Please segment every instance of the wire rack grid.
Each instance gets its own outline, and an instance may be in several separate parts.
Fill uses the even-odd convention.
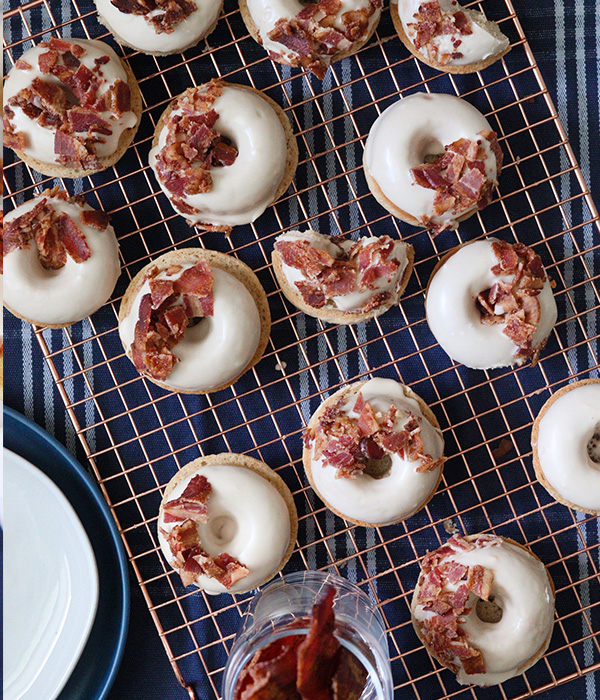
[[[298,71],[273,64],[247,34],[237,8],[230,2],[209,41],[183,55],[155,58],[120,50],[138,78],[144,99],[143,121],[133,146],[115,168],[86,180],[60,183],[110,212],[120,239],[123,273],[113,299],[88,321],[60,331],[36,330],[36,337],[104,495],[120,527],[126,550],[179,683],[194,697],[219,697],[221,674],[249,595],[212,597],[184,590],[160,554],[156,536],[156,518],[162,490],[175,471],[198,455],[228,450],[257,456],[275,468],[294,492],[300,520],[298,545],[286,569],[330,569],[358,583],[377,603],[387,623],[396,693],[423,699],[483,697],[481,689],[461,687],[428,656],[411,629],[409,606],[422,555],[444,541],[452,524],[464,532],[493,531],[528,544],[549,567],[557,589],[556,625],[549,652],[530,672],[486,692],[484,697],[517,700],[600,669],[600,592],[598,548],[593,519],[558,506],[536,482],[531,462],[530,431],[533,418],[550,394],[570,379],[598,375],[598,325],[599,218],[510,0],[490,0],[471,4],[499,22],[512,44],[511,53],[479,75],[444,76],[409,57],[394,34],[387,8],[374,40],[355,56],[334,65],[322,83]],[[176,246],[201,245],[236,255],[253,267],[267,291],[273,318],[272,338],[262,361],[230,388],[204,398],[167,393],[139,377],[124,354],[116,331],[119,300],[128,282],[147,261]],[[253,225],[236,229],[230,237],[193,231],[172,211],[146,164],[155,123],[171,99],[186,88],[216,76],[260,88],[284,107],[297,135],[301,159],[292,189]],[[307,486],[300,462],[302,428],[321,400],[346,382],[372,374],[404,380],[432,406],[442,425],[449,458],[438,493],[422,511],[401,525],[371,529],[352,527],[326,510]],[[397,97],[421,90],[459,94],[481,109],[498,132],[506,160],[496,201],[454,231],[432,239],[427,232],[399,224],[373,201],[361,172],[362,150],[371,123]],[[435,343],[424,318],[423,290],[436,261],[451,246],[486,235],[524,241],[539,252],[556,284],[559,320],[539,364],[514,370],[472,371],[450,361]],[[392,233],[413,243],[416,253],[415,272],[399,307],[368,323],[346,328],[322,324],[291,307],[276,285],[269,259],[274,237],[285,229],[309,225],[324,232],[348,235]],[[112,41],[88,2],[55,3],[50,0],[32,0],[4,14],[6,69],[28,48],[53,33]],[[10,209],[53,183],[6,155],[4,204]]]

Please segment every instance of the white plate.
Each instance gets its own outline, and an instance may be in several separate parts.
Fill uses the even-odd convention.
[[[98,600],[98,576],[94,554],[86,534],[74,510],[57,486],[43,473],[21,457],[4,449],[4,622],[4,700],[54,700],[63,688],[78,660],[92,627]]]

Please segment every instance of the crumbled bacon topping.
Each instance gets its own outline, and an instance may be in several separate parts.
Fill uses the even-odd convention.
[[[306,303],[315,308],[323,308],[331,298],[352,293],[373,290],[373,295],[357,312],[367,312],[379,307],[393,297],[390,291],[378,291],[380,280],[385,279],[389,285],[399,287],[401,282],[402,261],[393,256],[395,242],[389,236],[381,236],[365,244],[360,241],[355,242],[347,251],[339,245],[335,256],[324,250],[317,247],[310,241],[305,239],[276,241],[275,246],[285,265],[302,271],[304,279],[294,283]]]
[[[190,88],[175,101],[170,112],[165,121],[166,137],[165,145],[158,153],[156,159],[156,168],[162,183],[173,196],[172,200],[178,209],[186,196],[209,192],[212,188],[211,168],[232,165],[239,154],[214,127],[219,115],[213,108],[214,101],[222,94],[222,87],[218,81],[211,81],[205,89]],[[187,205],[187,213],[199,213],[193,207]]]
[[[58,162],[67,166],[88,169],[102,169],[102,165],[96,154],[96,145],[105,141],[104,137],[113,134],[112,120],[116,120],[131,109],[131,90],[127,83],[119,79],[99,98],[98,91],[105,81],[101,68],[102,63],[96,61],[98,70],[92,71],[79,60],[86,52],[82,46],[53,36],[48,42],[39,44],[48,50],[38,56],[38,65],[42,75],[53,76],[49,80],[35,76],[31,84],[9,99],[5,107],[3,120],[5,145],[18,150],[23,150],[27,147],[25,134],[16,131],[12,121],[15,107],[19,108],[30,118],[42,126],[55,132],[54,149]],[[15,69],[25,69],[23,61],[16,64]],[[73,95],[78,102],[73,103]]]
[[[310,628],[307,635],[291,634],[268,644],[257,651],[241,673],[234,692],[234,700],[358,700],[362,693],[367,679],[366,669],[350,651],[341,645],[335,636],[335,615],[333,609],[334,588],[328,587],[313,607],[308,621]]]
[[[278,19],[274,28],[268,34],[268,38],[283,45],[296,56],[291,60],[287,57],[291,65],[300,66],[310,71],[320,79],[324,78],[332,56],[351,50],[354,43],[366,37],[372,15],[381,8],[382,0],[370,0],[367,7],[342,13],[340,20],[344,29],[334,27],[342,6],[341,0],[319,0],[306,4],[290,21],[283,18]],[[277,61],[282,55],[271,52],[271,58]]]
[[[503,241],[494,241],[492,247],[499,263],[492,268],[493,274],[510,278],[496,282],[490,289],[485,290],[478,295],[477,303],[481,316],[481,322],[486,325],[504,324],[503,332],[518,346],[517,357],[524,359],[535,359],[541,350],[542,346],[534,347],[533,338],[541,317],[541,307],[538,297],[547,278],[540,257],[528,246],[518,243],[512,245]]]
[[[210,557],[201,545],[197,524],[208,522],[207,504],[212,491],[211,485],[204,475],[198,473],[189,482],[180,496],[166,503],[163,508],[164,513],[163,518],[164,523],[174,523],[170,530],[160,529],[168,544],[173,558],[173,565],[178,571],[185,586],[191,585],[202,574],[218,581],[229,590],[235,582],[249,575],[249,570],[237,560],[226,553],[221,553],[215,557]]]
[[[7,223],[3,228],[2,235],[3,257],[15,250],[29,248],[33,239],[38,250],[40,262],[44,268],[56,270],[61,268],[66,264],[68,256],[78,263],[82,263],[92,255],[83,233],[72,218],[67,213],[57,210],[49,200],[53,198],[81,204],[81,198],[70,198],[66,192],[56,187],[51,190],[45,190],[38,201],[32,209]]]
[[[483,144],[484,140],[495,157],[496,165],[496,178],[500,173],[503,159],[503,155],[497,140],[497,134],[489,130],[484,130],[478,133],[479,138],[472,140],[461,138],[445,147],[445,152],[437,157],[433,162],[421,164],[410,169],[415,184],[436,191],[434,199],[434,212],[438,217],[450,211],[454,219],[476,206],[481,210],[490,203],[493,189],[498,182],[487,177],[485,164],[488,154]],[[436,234],[452,226],[450,222],[445,223],[424,217],[423,224],[429,227]]]
[[[405,416],[393,403],[386,414],[376,413],[370,403],[359,392],[351,411],[359,417],[350,417],[348,409],[348,398],[344,396],[337,403],[326,408],[313,428],[306,430],[304,438],[307,447],[313,446],[313,458],[317,460],[322,457],[322,465],[336,468],[336,478],[353,478],[364,471],[371,460],[382,460],[386,453],[396,454],[409,461],[419,460],[418,472],[432,471],[442,465],[444,458],[435,459],[425,452],[425,447],[421,435],[421,418],[407,411]],[[397,419],[406,418],[401,428],[397,428]]]
[[[472,645],[464,628],[465,616],[472,610],[467,605],[470,593],[485,601],[490,599],[493,580],[493,572],[479,565],[465,566],[453,558],[456,554],[502,543],[501,538],[494,536],[481,536],[471,542],[457,535],[450,538],[446,544],[425,556],[422,562],[415,604],[431,615],[423,619],[417,619],[416,623],[427,646],[440,661],[455,672],[459,671],[459,662],[467,675],[486,673],[485,661],[481,652]]]
[[[142,15],[153,27],[157,33],[172,33],[176,26],[198,9],[196,4],[188,0],[111,0],[111,4],[123,13],[128,14]]]
[[[430,0],[420,5],[417,12],[413,15],[415,22],[407,24],[408,34],[416,49],[422,51],[430,61],[446,66],[450,61],[463,58],[463,54],[458,49],[462,43],[461,36],[469,35],[473,33],[471,21],[462,9],[455,11],[446,11],[441,8],[439,0]],[[452,37],[453,52],[448,53],[442,53],[434,39],[445,34]]]
[[[204,259],[181,272],[181,266],[173,266],[166,271],[167,278],[156,278],[160,271],[154,266],[147,272],[144,282],[148,281],[150,291],[142,296],[139,307],[133,342],[131,347],[132,359],[137,370],[158,380],[165,380],[179,359],[172,350],[183,338],[191,319],[213,316],[213,276],[210,266]]]

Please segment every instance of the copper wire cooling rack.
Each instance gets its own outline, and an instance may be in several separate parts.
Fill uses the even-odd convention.
[[[529,440],[532,420],[547,397],[572,377],[598,376],[599,291],[600,231],[598,215],[510,1],[490,0],[476,6],[498,21],[512,42],[512,52],[481,74],[450,77],[415,62],[395,37],[387,8],[375,39],[356,56],[336,64],[322,83],[308,75],[273,64],[249,37],[234,3],[229,3],[216,31],[199,47],[176,57],[156,58],[124,52],[140,83],[144,99],[143,121],[134,145],[114,169],[86,180],[62,183],[110,212],[121,243],[123,274],[113,300],[90,320],[61,331],[36,331],[37,339],[102,490],[121,529],[126,550],[179,682],[201,698],[219,697],[222,670],[249,595],[210,597],[184,589],[157,549],[156,516],[163,487],[177,470],[200,453],[244,452],[269,462],[293,489],[300,516],[299,545],[286,569],[329,568],[359,583],[378,604],[387,623],[397,696],[423,699],[484,697],[481,690],[461,687],[429,657],[410,628],[409,601],[418,573],[418,558],[445,540],[450,517],[462,532],[493,531],[528,544],[548,566],[557,588],[557,616],[552,644],[544,659],[525,675],[485,692],[485,698],[523,698],[600,668],[600,590],[596,522],[555,503],[535,481]],[[123,353],[116,330],[119,301],[127,283],[148,260],[173,247],[194,244],[231,252],[252,266],[268,292],[273,318],[272,338],[262,361],[231,388],[204,398],[165,393],[138,376]],[[300,163],[292,190],[253,225],[236,229],[231,236],[197,234],[175,215],[146,166],[154,124],[171,98],[189,86],[218,76],[262,89],[285,108],[299,139]],[[302,426],[323,398],[346,382],[372,374],[401,379],[423,396],[440,418],[450,458],[438,493],[425,509],[401,525],[374,529],[355,528],[325,510],[307,485],[300,463]],[[500,136],[506,163],[495,202],[455,232],[435,237],[396,222],[372,199],[361,171],[362,152],[369,127],[380,112],[399,97],[420,90],[460,94],[485,113]],[[451,362],[437,346],[424,319],[423,290],[434,264],[448,247],[487,234],[534,245],[555,282],[560,319],[539,364],[514,370],[472,371]],[[274,237],[283,229],[309,225],[328,233],[401,235],[416,247],[416,269],[400,307],[369,323],[347,328],[324,325],[294,310],[278,291],[269,261]],[[110,39],[90,4],[33,0],[5,13],[5,44],[9,67],[27,47],[48,37],[48,28],[65,36]],[[52,183],[7,156],[4,174],[7,209]]]

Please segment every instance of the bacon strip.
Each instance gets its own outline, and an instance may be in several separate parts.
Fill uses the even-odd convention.
[[[306,430],[304,437],[306,447],[312,446],[314,459],[322,458],[323,466],[330,466],[336,469],[336,478],[353,478],[364,471],[371,459],[380,460],[387,453],[396,454],[409,461],[420,460],[417,472],[433,471],[442,465],[444,458],[435,459],[425,452],[425,448],[421,435],[420,419],[408,412],[408,419],[400,430],[394,426],[398,409],[393,404],[385,415],[377,415],[371,406],[359,392],[353,411],[360,414],[357,419],[350,417],[344,409],[348,399],[344,396],[335,404],[326,408],[313,428]]]
[[[413,14],[414,22],[407,24],[408,34],[416,49],[420,50],[431,61],[445,66],[452,60],[461,59],[463,55],[458,49],[462,43],[461,36],[473,34],[472,24],[467,15],[461,10],[450,12],[442,10],[438,0],[430,0],[420,5],[417,12]],[[447,34],[452,37],[453,52],[448,53],[441,53],[434,39]]]
[[[457,672],[459,662],[467,675],[486,673],[485,661],[480,651],[470,643],[468,635],[462,626],[465,621],[464,616],[470,612],[471,608],[467,607],[470,592],[484,600],[489,600],[493,581],[493,572],[479,565],[468,567],[453,559],[457,553],[500,544],[501,538],[490,536],[483,536],[473,541],[468,541],[459,536],[453,536],[446,544],[425,556],[422,562],[415,603],[432,615],[416,621],[420,632],[427,646],[444,665]]]
[[[324,79],[332,55],[351,50],[353,44],[366,36],[372,15],[381,7],[381,0],[370,0],[368,7],[346,12],[341,15],[341,21],[344,26],[342,30],[332,27],[342,6],[341,0],[320,0],[306,4],[290,21],[283,18],[278,19],[274,28],[268,33],[268,38],[283,45],[295,55],[291,58],[286,54],[286,62],[294,66],[300,66],[310,71],[320,79]],[[276,61],[283,56],[271,52],[271,58]]]
[[[111,4],[123,13],[128,14],[143,15],[148,22],[152,25],[157,33],[172,33],[178,25],[191,14],[198,9],[195,3],[185,0],[111,0]],[[158,10],[162,10],[162,12],[155,13]],[[152,16],[148,15],[152,12]]]
[[[498,143],[496,133],[489,130],[479,132],[477,141],[462,138],[444,147],[446,151],[430,163],[425,163],[412,168],[411,173],[415,184],[425,188],[435,190],[434,205],[434,213],[439,216],[449,211],[456,218],[476,206],[481,210],[490,203],[493,189],[497,183],[487,177],[485,165],[488,155],[482,143],[485,141],[496,160],[496,176],[500,173],[502,165],[502,152]],[[423,224],[429,227],[435,235],[452,226],[451,222],[446,224],[423,217]]]
[[[208,522],[207,507],[207,503],[212,491],[212,487],[204,475],[196,475],[190,481],[181,495],[176,499],[167,502],[164,506],[165,513],[180,519],[190,518],[200,522]]]
[[[42,42],[40,46],[49,49],[38,56],[38,67],[43,76],[54,76],[58,81],[35,77],[29,85],[10,98],[4,108],[4,133],[5,145],[20,150],[27,148],[24,134],[15,131],[13,122],[15,106],[19,108],[31,119],[55,132],[54,149],[58,162],[70,167],[99,170],[104,168],[96,153],[96,145],[105,141],[103,137],[113,134],[113,126],[103,113],[108,112],[110,119],[118,119],[131,108],[131,93],[129,85],[118,79],[105,95],[98,99],[98,90],[105,81],[101,65],[110,60],[108,56],[96,59],[94,72],[79,61],[86,52],[82,46],[53,36],[48,42]],[[79,104],[72,104],[72,94],[78,99]]]
[[[328,587],[313,606],[310,617],[306,622],[310,627],[307,635],[291,634],[268,644],[257,651],[241,673],[234,692],[234,700],[358,700],[364,689],[367,677],[366,669],[351,652],[341,646],[335,635],[335,617],[333,609],[334,588]]]
[[[325,306],[330,299],[355,292],[373,290],[373,295],[357,312],[365,312],[378,308],[390,299],[391,295],[389,291],[374,292],[378,289],[378,283],[384,278],[390,285],[399,272],[402,264],[398,258],[392,257],[395,242],[388,236],[381,237],[364,245],[359,241],[355,242],[347,252],[339,245],[336,257],[317,247],[307,240],[283,240],[275,242],[275,248],[279,253],[285,265],[301,270],[306,279],[295,282],[296,287],[307,304],[317,309]],[[400,285],[402,279],[398,279],[396,285]]]
[[[149,282],[150,292],[143,296],[140,303],[131,351],[134,364],[138,371],[158,380],[165,380],[179,359],[172,350],[183,338],[190,319],[211,316],[213,312],[213,277],[210,265],[202,260],[173,279],[155,279],[160,271],[154,267],[147,272],[145,280]],[[167,270],[167,275],[172,276],[178,272],[180,268],[174,271]]]
[[[172,200],[177,207],[181,209],[180,203],[186,196],[207,192],[212,189],[211,168],[231,165],[237,157],[237,150],[225,142],[219,131],[214,128],[218,115],[213,108],[213,103],[222,93],[221,85],[216,81],[211,81],[205,90],[190,89],[174,102],[171,112],[165,121],[166,143],[156,156],[156,168],[161,181],[173,196]],[[199,213],[191,206],[186,204],[187,213]]]
[[[542,346],[534,347],[533,339],[541,317],[541,308],[538,297],[547,278],[540,257],[531,248],[520,243],[511,245],[503,241],[496,241],[491,244],[499,263],[491,269],[494,275],[508,276],[511,280],[498,282],[478,295],[477,303],[481,316],[481,322],[486,325],[504,324],[503,332],[518,346],[517,358],[536,360]]]

